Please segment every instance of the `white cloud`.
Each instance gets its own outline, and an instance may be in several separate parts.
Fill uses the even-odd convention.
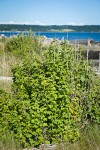
[[[40,21],[38,21],[38,20],[34,22],[25,21],[25,22],[15,22],[15,21],[3,22],[3,21],[0,21],[0,24],[26,24],[26,25],[56,25],[55,23],[45,24]],[[66,25],[84,25],[84,23],[81,22],[79,23],[79,22],[69,22],[69,23],[66,23]],[[63,25],[63,24],[57,24],[57,25]],[[65,24],[64,25],[65,25]]]
[[[33,24],[29,22],[16,22],[12,21],[6,22],[1,22],[0,20],[0,24]]]
[[[5,22],[0,21],[0,24],[20,24],[33,25],[45,25],[43,23],[39,21],[31,22],[28,21],[24,22],[17,22],[13,21]]]
[[[39,21],[35,21],[35,23],[33,24],[38,25],[45,25],[45,24]]]

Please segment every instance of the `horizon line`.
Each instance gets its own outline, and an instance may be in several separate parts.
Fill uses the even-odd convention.
[[[27,25],[40,26],[100,26],[100,24],[83,24],[85,25],[78,24],[72,25],[74,24],[59,24],[61,25],[57,24],[49,24],[45,25],[35,24],[26,24],[22,23],[24,24],[20,23],[0,23],[0,25]]]

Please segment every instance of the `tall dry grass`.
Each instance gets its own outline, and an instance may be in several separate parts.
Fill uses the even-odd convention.
[[[81,135],[79,140],[78,140],[74,143],[67,142],[58,144],[57,145],[55,149],[52,145],[52,147],[45,147],[44,145],[44,148],[40,146],[41,147],[36,149],[34,148],[24,148],[24,149],[20,147],[20,142],[16,144],[16,141],[15,143],[14,138],[9,135],[5,142],[6,143],[2,143],[2,141],[0,141],[0,150],[100,150],[100,126],[98,125],[90,125],[86,130],[85,128],[82,132],[81,130]]]
[[[5,48],[5,42],[0,42],[0,76],[9,76],[11,73],[10,61],[9,54],[8,56]]]
[[[98,125],[91,125],[86,129],[85,129],[82,131],[81,132],[80,138],[77,142],[73,143],[69,143],[59,144],[58,145],[56,149],[57,150],[100,150],[100,126]]]

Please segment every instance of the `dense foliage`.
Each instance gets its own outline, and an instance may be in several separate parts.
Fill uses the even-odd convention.
[[[21,59],[23,58],[27,55],[31,54],[35,52],[36,53],[40,53],[41,51],[41,43],[39,43],[39,38],[36,37],[38,36],[34,36],[30,31],[28,34],[29,35],[25,35],[23,34],[16,37],[12,37],[11,39],[7,40],[6,45],[6,49],[7,53],[12,54],[16,57],[20,57]]]
[[[81,26],[67,25],[58,25],[60,26],[56,25],[50,25],[46,26],[40,25],[22,25],[8,24],[0,24],[0,31],[27,31],[31,30],[36,32],[41,31],[45,31],[56,30],[60,30],[58,31],[65,29],[69,29],[73,30],[77,32],[100,32],[100,25],[85,25]]]
[[[73,142],[79,138],[79,132],[80,128],[84,127],[89,122],[100,123],[100,111],[99,109],[100,105],[99,98],[100,100],[99,94],[100,92],[99,83],[94,80],[95,76],[90,65],[88,63],[82,56],[82,51],[71,46],[65,41],[59,44],[55,41],[43,51],[40,54],[39,51],[43,50],[37,38],[33,39],[33,43],[30,48],[26,52],[27,55],[25,55],[24,50],[24,44],[26,44],[25,47],[29,45],[28,41],[30,41],[30,36],[25,39],[21,37],[13,40],[13,44],[8,44],[7,46],[9,51],[15,51],[20,49],[20,45],[22,45],[22,49],[24,56],[21,63],[16,65],[12,70],[13,74],[13,80],[12,95],[10,96],[2,91],[0,91],[0,137],[4,143],[8,133],[12,139],[18,143],[23,147],[31,145],[37,146],[43,143],[55,143],[60,142],[69,141]],[[23,55],[22,53],[19,55]]]

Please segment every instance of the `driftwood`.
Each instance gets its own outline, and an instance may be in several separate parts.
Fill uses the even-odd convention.
[[[88,59],[91,59],[96,60],[94,59],[99,60],[99,55],[100,51],[95,51],[89,50],[88,53]],[[85,51],[87,50],[83,51],[83,52],[82,54],[84,58],[87,58],[87,51]]]

